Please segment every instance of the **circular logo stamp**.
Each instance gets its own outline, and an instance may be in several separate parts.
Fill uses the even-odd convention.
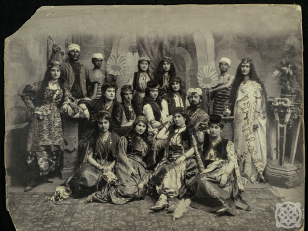
[[[288,202],[284,202],[282,203],[276,203],[276,209],[275,213],[276,225],[277,228],[281,228],[280,227],[288,229],[296,227],[299,228],[301,225],[301,221],[302,215],[301,208],[300,210],[301,204],[299,203]]]

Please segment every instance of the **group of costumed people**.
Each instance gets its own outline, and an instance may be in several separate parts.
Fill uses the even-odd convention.
[[[173,213],[176,207],[175,198],[191,198],[191,206],[202,209],[215,206],[218,213],[229,213],[235,215],[236,206],[249,211],[249,206],[241,197],[246,181],[255,182],[264,181],[263,173],[266,162],[266,138],[267,98],[264,86],[256,74],[252,60],[244,58],[238,67],[235,78],[226,73],[231,64],[230,59],[222,58],[219,63],[221,84],[212,90],[212,94],[218,94],[224,101],[226,93],[234,116],[234,143],[220,136],[224,126],[219,105],[214,108],[214,112],[210,117],[202,108],[202,90],[198,88],[189,88],[186,94],[181,78],[176,75],[175,67],[172,58],[164,57],[158,66],[156,74],[151,74],[149,57],[141,57],[138,62],[138,70],[125,86],[121,88],[121,104],[116,99],[117,86],[116,81],[117,77],[100,70],[104,58],[102,54],[94,54],[92,60],[95,68],[88,70],[79,62],[80,48],[77,44],[70,44],[68,48],[68,59],[62,64],[54,60],[59,48],[54,44],[52,55],[43,81],[25,87],[21,96],[32,115],[30,123],[27,150],[27,162],[29,167],[28,184],[24,191],[32,190],[42,177],[46,182],[52,183],[52,173],[60,167],[64,141],[63,137],[62,122],[63,117],[79,119],[79,164],[75,171],[62,183],[66,196],[85,197],[85,202],[95,202],[123,204],[136,199],[141,199],[150,193],[158,197],[157,203],[149,209],[154,211],[167,210]],[[62,191],[58,191],[50,200],[59,200],[66,198]]]

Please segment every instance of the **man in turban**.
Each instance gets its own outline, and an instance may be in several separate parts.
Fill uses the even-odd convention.
[[[201,144],[203,142],[204,132],[207,132],[208,126],[209,117],[207,113],[203,110],[201,109],[202,95],[202,90],[199,88],[190,88],[189,90],[188,88],[187,96],[190,106],[187,107],[187,115],[189,116],[191,124],[193,125],[198,132],[198,139]]]
[[[225,108],[228,105],[225,105],[228,100],[230,96],[231,87],[235,78],[234,76],[227,73],[231,65],[231,60],[227,58],[223,57],[222,57],[219,62],[220,75],[218,77],[218,84],[216,87],[212,88],[211,99],[214,100],[213,105],[213,112],[214,114],[223,115]]]
[[[78,60],[80,56],[80,46],[77,44],[70,44],[68,47],[67,51],[68,59],[62,64],[63,72],[63,76],[65,80],[64,86],[71,92],[72,96],[76,99],[87,98],[88,96],[87,88],[87,84],[91,84],[87,82],[89,82],[88,71]],[[56,61],[55,57],[60,48],[57,44],[54,44],[52,50],[52,54],[50,60],[51,61]]]

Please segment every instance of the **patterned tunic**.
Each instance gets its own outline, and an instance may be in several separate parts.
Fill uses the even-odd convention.
[[[42,146],[56,145],[61,146],[63,145],[63,135],[61,118],[60,113],[61,112],[69,116],[76,116],[80,118],[84,118],[85,116],[83,111],[84,110],[77,106],[77,102],[72,97],[68,90],[63,91],[60,87],[56,90],[49,89],[48,85],[44,90],[43,97],[39,102],[38,95],[42,86],[42,82],[41,82],[30,85],[27,85],[23,91],[21,97],[24,101],[29,110],[33,111],[33,116],[30,125],[28,141],[27,147],[27,151],[37,151]],[[63,104],[60,104],[60,101],[63,101]]]
[[[252,182],[256,181],[258,177],[258,174],[262,174],[265,167],[267,159],[266,136],[266,121],[267,119],[264,102],[262,101],[261,86],[260,84],[251,80],[241,82],[237,93],[237,97],[234,108],[234,143],[235,149],[242,175],[243,176],[244,174],[246,179]],[[254,119],[258,121],[259,128],[253,130]],[[255,114],[257,111],[259,116],[255,119]]]

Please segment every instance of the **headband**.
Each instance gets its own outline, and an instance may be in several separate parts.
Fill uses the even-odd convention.
[[[97,121],[102,121],[104,119],[110,120],[111,118],[111,116],[109,112],[104,110],[99,111],[97,114],[96,114],[94,119]]]
[[[164,63],[165,62],[173,63],[173,62],[172,58],[165,56],[163,58]]]
[[[149,64],[151,62],[150,58],[146,56],[142,57],[140,57],[138,61],[138,62],[147,61]]]
[[[56,67],[60,69],[61,71],[62,69],[62,68],[61,64],[57,61],[53,61],[49,62],[48,68]]]
[[[134,122],[134,126],[135,125],[141,122],[145,124],[148,124],[148,120],[144,115],[141,115],[137,116],[137,117]]]

